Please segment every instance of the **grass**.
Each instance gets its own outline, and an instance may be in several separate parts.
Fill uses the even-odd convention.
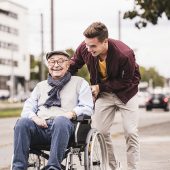
[[[20,116],[22,108],[7,108],[5,109],[1,109],[0,112],[0,118],[11,117],[16,117]]]

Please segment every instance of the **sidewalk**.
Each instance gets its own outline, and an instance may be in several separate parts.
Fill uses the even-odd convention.
[[[19,102],[15,103],[10,103],[6,101],[0,101],[0,111],[1,109],[12,108],[22,108],[23,107],[23,103]]]
[[[170,126],[170,119],[169,122],[164,123],[160,124],[157,124],[139,129],[140,139],[141,151],[140,170],[170,170],[170,130],[169,132]],[[115,154],[117,158],[121,163],[123,167],[123,169],[121,170],[127,170],[126,155],[126,149],[125,140],[123,135],[119,135],[119,136],[113,138],[113,144],[115,152]],[[167,129],[166,132],[165,131],[164,133],[165,129]]]
[[[140,170],[170,170],[170,117],[170,113],[157,111],[153,112],[145,112],[142,110],[140,110],[139,132],[141,149],[141,153]],[[123,166],[122,170],[126,170],[127,169],[126,150],[125,138],[124,138],[122,125],[121,120],[121,115],[118,113],[115,118],[115,123],[113,127],[112,128],[113,144],[116,156]]]

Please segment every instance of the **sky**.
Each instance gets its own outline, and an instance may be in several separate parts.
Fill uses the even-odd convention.
[[[55,24],[54,27],[55,35],[54,39],[55,43],[55,50],[64,50],[68,48],[72,48],[75,50],[80,43],[84,40],[83,31],[93,22],[99,21],[104,23],[108,27],[109,33],[109,37],[114,39],[118,39],[118,11],[121,11],[122,16],[125,11],[133,9],[134,1],[132,0],[71,0],[54,0],[54,20]],[[121,19],[121,40],[134,50],[136,55],[136,60],[139,65],[147,68],[154,67],[162,75],[166,77],[170,77],[170,19],[168,21],[164,15],[163,18],[159,19],[158,25],[154,26],[149,23],[147,27],[140,30],[135,27],[134,24],[135,20],[125,20]],[[29,29],[29,46],[30,52],[36,55],[40,54],[41,50],[40,18],[40,13],[43,13],[44,19],[44,44],[45,52],[50,51],[50,0],[36,0],[32,1],[28,0],[12,0],[28,8],[28,13],[29,19],[28,23]]]

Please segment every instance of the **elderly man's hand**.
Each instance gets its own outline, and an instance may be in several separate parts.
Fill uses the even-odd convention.
[[[69,119],[72,119],[74,117],[75,113],[70,111],[71,112],[67,112],[63,115]]]
[[[39,116],[35,116],[31,118],[33,119],[32,120],[39,126],[43,128],[48,128],[48,126],[45,120],[41,118],[37,117]]]

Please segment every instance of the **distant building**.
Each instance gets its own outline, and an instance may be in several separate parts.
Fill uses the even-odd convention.
[[[13,96],[20,93],[26,90],[26,83],[30,78],[30,61],[28,53],[28,46],[27,42],[28,38],[28,9],[12,1],[8,0],[0,0],[0,97],[7,95],[12,96]]]

